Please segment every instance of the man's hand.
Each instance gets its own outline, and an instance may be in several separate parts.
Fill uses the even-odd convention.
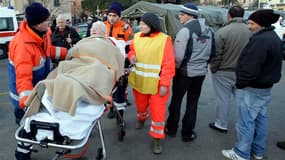
[[[65,39],[67,40],[66,41],[71,44],[72,43],[72,39],[69,37]]]
[[[136,59],[135,55],[133,55],[129,58],[131,59],[129,60],[131,64],[135,64],[137,60]]]
[[[68,38],[67,36],[66,41],[70,44],[72,44],[71,34],[68,34]]]
[[[162,97],[166,95],[168,91],[168,87],[166,86],[160,86],[159,93],[160,96]]]

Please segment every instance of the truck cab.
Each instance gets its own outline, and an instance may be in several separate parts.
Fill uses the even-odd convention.
[[[18,29],[18,25],[15,12],[14,9],[12,9],[5,7],[0,7],[0,45],[0,59],[6,58],[8,55],[8,47],[9,43],[12,39],[16,33]]]

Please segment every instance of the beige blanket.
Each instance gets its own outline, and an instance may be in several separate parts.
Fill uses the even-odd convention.
[[[102,104],[111,97],[111,92],[114,87],[116,82],[123,73],[124,63],[124,58],[118,49],[110,42],[108,38],[96,36],[98,37],[92,37],[86,38],[78,42],[71,50],[68,56],[68,60],[60,62],[57,68],[48,75],[47,79],[42,82],[44,83],[49,95],[52,97],[52,102],[56,109],[69,113],[73,116],[76,109],[76,102],[79,100],[84,100],[91,104]],[[27,106],[39,108],[39,106],[30,106],[33,98],[31,95],[26,103]],[[37,111],[37,108],[32,110]]]

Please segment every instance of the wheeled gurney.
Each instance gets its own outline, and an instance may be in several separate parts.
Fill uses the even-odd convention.
[[[124,56],[120,53],[119,49],[114,46],[109,39],[103,36],[91,36],[80,41],[70,50],[66,61],[61,61],[58,65],[56,69],[49,73],[48,77],[44,80],[40,82],[34,87],[33,92],[25,103],[28,108],[21,123],[15,134],[16,139],[21,143],[36,144],[42,147],[54,147],[62,150],[56,153],[54,160],[63,155],[68,158],[67,154],[72,150],[83,148],[87,145],[88,140],[92,132],[93,128],[97,128],[100,140],[100,146],[97,159],[105,159],[106,153],[100,119],[105,109],[104,103],[107,101],[112,101],[110,96],[115,85],[124,70]],[[72,133],[78,130],[77,128],[70,131],[63,132],[63,125],[60,125],[67,119],[73,119],[73,117],[77,111],[81,111],[76,104],[81,100],[90,104],[97,105],[101,105],[104,107],[98,107],[101,111],[98,117],[87,123],[90,127],[87,129],[83,129],[85,132],[84,136],[80,136],[82,133],[72,134],[80,137],[70,137],[73,135],[66,135],[65,133]],[[37,116],[43,114],[43,118],[48,115],[39,111],[47,111],[52,115],[57,117],[58,121],[57,120],[50,122],[51,117],[46,118],[47,121],[40,121]],[[54,106],[50,108],[42,101],[45,89],[46,89],[50,96],[50,101]],[[86,123],[77,124],[67,123],[79,128]],[[85,114],[94,113],[90,111],[84,113],[82,117],[84,120]],[[63,112],[63,114],[59,116],[56,114]],[[55,113],[52,108],[57,109]],[[48,131],[49,135],[45,135]],[[23,145],[19,147],[26,147]]]
[[[34,145],[38,145],[43,148],[47,148],[52,147],[60,150],[57,150],[55,156],[51,159],[55,160],[63,156],[66,158],[79,158],[83,157],[86,152],[88,148],[88,142],[92,132],[96,127],[98,132],[95,132],[99,134],[100,145],[97,150],[97,154],[95,159],[100,160],[106,158],[106,152],[103,133],[100,122],[100,118],[104,112],[104,108],[96,108],[97,112],[96,118],[92,121],[90,125],[85,132],[75,133],[80,135],[75,135],[69,134],[70,136],[75,138],[74,140],[65,134],[68,130],[60,128],[60,125],[68,124],[69,122],[62,123],[54,121],[55,122],[48,122],[40,120],[42,119],[51,119],[50,117],[46,118],[42,118],[41,114],[52,113],[51,108],[47,107],[47,102],[42,100],[41,108],[41,112],[40,112],[32,117],[27,117],[16,131],[15,136],[17,141],[21,143],[29,144]],[[78,148],[81,152],[75,155],[69,153],[73,150],[77,150]],[[42,99],[46,99],[45,93]],[[37,150],[32,149],[30,150],[36,152]],[[41,132],[42,136],[38,136]],[[63,117],[64,120],[64,114]],[[76,119],[76,117],[73,118]]]

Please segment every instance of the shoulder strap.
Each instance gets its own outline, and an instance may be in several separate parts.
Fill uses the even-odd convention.
[[[210,61],[214,56],[215,58],[216,52],[215,37],[214,30],[212,28],[208,27],[211,33],[212,37],[211,52],[208,62],[210,62]]]
[[[191,31],[188,27],[189,33],[189,39],[188,39],[186,48],[185,52],[184,57],[180,66],[180,68],[186,65],[186,64],[190,59],[192,54],[193,46],[193,41],[192,34],[193,36],[193,31]]]
[[[182,61],[180,68],[184,67],[186,64],[190,59],[192,55],[193,45],[193,34],[194,32],[197,36],[201,36],[202,32],[201,34],[201,27],[199,22],[198,24],[198,20],[196,21],[192,21],[186,24],[185,26],[189,31],[189,39],[188,39],[186,48],[183,60]]]

